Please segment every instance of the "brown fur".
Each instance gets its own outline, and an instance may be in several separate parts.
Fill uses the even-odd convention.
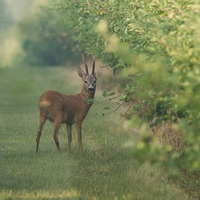
[[[59,142],[58,137],[58,132],[60,127],[62,123],[66,124],[67,133],[68,137],[68,148],[69,154],[71,149],[72,133],[72,125],[75,124],[76,126],[78,140],[79,146],[80,154],[83,154],[82,145],[82,135],[81,131],[82,123],[88,112],[92,104],[89,100],[94,98],[96,86],[96,80],[101,76],[102,72],[102,67],[94,73],[95,67],[95,62],[94,60],[92,73],[90,76],[88,73],[88,69],[86,63],[84,62],[86,69],[86,73],[80,68],[78,68],[78,73],[84,82],[84,86],[83,87],[82,92],[75,95],[67,95],[54,91],[46,91],[40,96],[38,104],[40,112],[40,116],[39,125],[36,142],[36,154],[38,153],[39,143],[42,132],[43,127],[47,119],[54,123],[54,127],[53,136],[57,149],[60,150]]]

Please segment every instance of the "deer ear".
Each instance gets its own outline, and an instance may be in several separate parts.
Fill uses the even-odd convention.
[[[98,69],[95,73],[95,76],[97,80],[100,76],[101,76],[103,72],[103,68],[102,67]]]
[[[78,70],[76,71],[78,71],[78,75],[83,79],[83,77],[87,76],[86,75],[84,71],[79,67],[78,66]]]

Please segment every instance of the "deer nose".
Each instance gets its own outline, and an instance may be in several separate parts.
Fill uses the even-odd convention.
[[[91,86],[88,88],[89,92],[94,92],[95,90],[95,88]]]

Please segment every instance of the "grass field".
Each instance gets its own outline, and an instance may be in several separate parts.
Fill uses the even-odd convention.
[[[81,89],[82,84],[75,70],[58,67],[56,68],[31,68],[0,69],[0,137],[0,200],[41,199],[84,199],[149,199],[179,200],[188,199],[184,192],[172,183],[170,183],[163,172],[152,168],[147,164],[139,165],[131,154],[130,149],[124,148],[124,144],[131,139],[131,136],[122,129],[123,122],[116,112],[110,115],[100,116],[105,106],[113,108],[117,105],[104,103],[100,104],[94,104],[84,122],[83,127],[83,145],[84,155],[82,158],[79,154],[75,131],[73,131],[72,154],[67,154],[67,144],[65,126],[63,125],[60,130],[59,137],[62,151],[58,153],[52,138],[52,124],[48,121],[44,128],[40,144],[39,153],[38,157],[35,156],[35,142],[38,123],[38,114],[37,101],[40,94],[47,89],[52,89],[67,93],[78,93]],[[96,99],[103,99],[100,95],[100,88],[98,88]]]

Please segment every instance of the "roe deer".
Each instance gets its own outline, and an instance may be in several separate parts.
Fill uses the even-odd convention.
[[[36,154],[38,153],[39,143],[42,132],[43,127],[47,119],[54,123],[53,137],[57,148],[59,151],[60,149],[58,137],[58,132],[60,127],[62,123],[65,123],[68,137],[68,152],[70,153],[71,148],[72,134],[72,126],[75,122],[80,152],[81,156],[83,154],[82,143],[82,135],[81,131],[82,127],[82,123],[92,105],[92,101],[89,101],[94,98],[96,87],[96,83],[97,79],[101,76],[103,70],[101,66],[95,73],[95,60],[94,58],[92,72],[90,75],[88,70],[88,66],[85,61],[83,53],[82,57],[85,67],[86,74],[79,66],[78,70],[78,74],[82,79],[84,83],[83,87],[81,92],[75,95],[65,95],[55,91],[46,91],[40,96],[38,104],[40,113],[39,124],[36,141]]]

